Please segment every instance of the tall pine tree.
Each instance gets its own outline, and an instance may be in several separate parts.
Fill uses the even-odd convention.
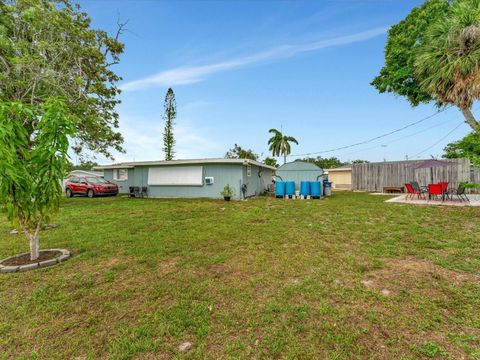
[[[175,117],[176,119],[176,106],[175,95],[172,88],[169,88],[166,95],[165,99],[164,108],[164,114],[165,126],[163,136],[164,145],[163,149],[165,153],[165,160],[172,160],[174,153],[174,146],[175,142],[173,130],[174,122]]]

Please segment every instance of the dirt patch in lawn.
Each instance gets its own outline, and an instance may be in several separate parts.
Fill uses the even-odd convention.
[[[38,259],[34,260],[30,260],[30,254],[26,254],[16,257],[10,258],[5,260],[0,264],[7,266],[16,266],[32,264],[52,259],[59,257],[62,253],[58,251],[40,251]]]
[[[268,222],[267,220],[263,219],[255,219],[248,222],[251,224],[267,224]]]
[[[455,271],[447,269],[435,264],[431,261],[415,259],[400,259],[388,261],[383,268],[370,272],[367,278],[362,282],[365,287],[378,290],[382,293],[388,295],[388,291],[398,291],[402,288],[413,288],[415,284],[422,283],[434,283],[442,281],[448,281],[448,283],[456,286],[468,283],[480,283],[480,274],[475,274]]]

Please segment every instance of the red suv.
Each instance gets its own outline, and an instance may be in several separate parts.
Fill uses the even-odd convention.
[[[118,186],[115,184],[104,179],[100,177],[73,177],[67,180],[65,184],[65,191],[67,197],[72,197],[77,194],[81,195],[85,195],[91,198],[98,195],[112,195],[114,196],[118,194]]]

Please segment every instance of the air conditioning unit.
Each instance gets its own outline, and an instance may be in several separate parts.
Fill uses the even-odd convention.
[[[214,184],[214,177],[205,177],[205,183],[206,185],[210,185]]]

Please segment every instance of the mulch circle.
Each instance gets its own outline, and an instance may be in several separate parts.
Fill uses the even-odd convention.
[[[71,255],[69,251],[64,249],[48,249],[44,250],[40,250],[39,254],[39,258],[34,261],[30,260],[30,253],[24,253],[9,257],[0,261],[0,273],[9,273],[20,272],[37,269],[42,267],[51,266],[64,261],[68,259]]]
[[[30,260],[30,254],[24,254],[17,257],[15,257],[9,258],[2,262],[1,263],[1,264],[6,266],[25,265],[29,264],[38,263],[42,261],[53,259],[60,256],[62,254],[60,251],[56,251],[46,250],[48,251],[43,251],[39,253],[39,257],[37,260],[33,260],[35,261]]]

